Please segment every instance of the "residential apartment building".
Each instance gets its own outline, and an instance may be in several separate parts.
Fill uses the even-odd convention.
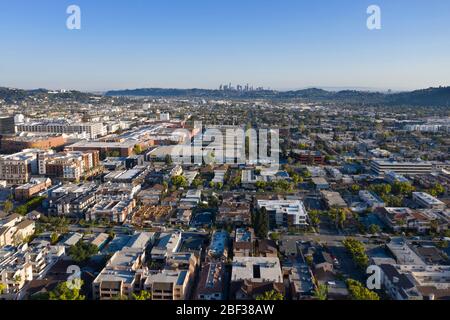
[[[49,120],[45,121],[36,121],[36,122],[17,124],[17,131],[20,132],[43,133],[48,133],[74,135],[79,135],[84,134],[87,138],[91,139],[95,139],[106,135],[107,131],[105,127],[102,123],[71,123],[65,120]]]
[[[386,292],[392,299],[399,300],[448,300],[450,296],[449,292],[450,288],[450,266],[443,266],[405,265],[393,265],[383,264],[380,266],[382,278],[381,283]]]
[[[254,247],[255,237],[253,229],[237,228],[235,232],[235,238],[233,244],[233,255],[241,257],[246,256],[252,256],[254,252]]]
[[[112,300],[123,297],[131,298],[133,293],[137,293],[144,289],[144,282],[147,276],[148,272],[147,268],[145,267],[146,255],[145,256],[146,249],[153,241],[154,234],[143,232],[135,235],[121,250],[114,253],[105,267],[95,279],[92,284],[93,298],[97,300]]]
[[[22,216],[17,214],[11,214],[5,218],[0,221],[0,247],[8,246],[13,245],[20,245],[26,239],[33,235],[35,231],[35,221],[29,220]]]
[[[73,152],[67,151],[66,152],[56,153],[49,152],[45,153],[39,153],[38,158],[39,170],[38,174],[69,181],[79,181],[84,176],[89,176],[93,169],[99,166],[100,161],[98,151]]]
[[[383,200],[373,192],[366,190],[362,190],[360,191],[359,192],[359,196],[362,201],[364,201],[369,208],[374,209],[381,208],[385,206],[385,204]]]
[[[195,298],[198,300],[225,300],[225,267],[223,262],[211,262],[205,264],[202,268],[197,286]]]
[[[273,228],[279,227],[298,226],[306,226],[308,217],[306,209],[302,201],[298,200],[257,200],[257,209],[259,210],[265,208],[269,216],[269,225]]]
[[[19,185],[28,183],[30,180],[32,175],[38,173],[37,160],[37,153],[40,151],[33,149],[28,149],[15,154],[9,155],[0,155],[0,180],[4,180],[9,185]]]
[[[146,279],[144,285],[144,290],[150,292],[153,300],[186,300],[187,296],[189,292],[189,270],[169,270],[165,269],[155,274],[150,274]]]
[[[10,299],[15,299],[20,291],[25,285],[27,281],[31,281],[33,278],[33,268],[26,252],[27,246],[18,248],[12,247],[0,248],[0,284],[2,284],[4,288],[3,296]]]
[[[283,277],[279,259],[276,257],[234,257],[232,266],[231,285],[231,297],[237,300],[254,300],[256,296],[265,292],[268,291],[274,290],[281,293],[284,293]]]
[[[224,231],[215,231],[212,236],[211,241],[211,243],[208,252],[208,256],[213,259],[226,259],[228,256],[228,232]]]
[[[394,208],[387,207],[383,208],[379,208],[375,211],[380,218],[391,230],[395,232],[404,231],[415,231],[419,233],[424,233],[430,230],[431,228],[432,221],[437,220],[437,216],[428,214],[407,208]]]
[[[319,152],[317,151],[305,150],[301,150],[295,149],[297,150],[292,150],[291,154],[297,161],[304,165],[324,165],[325,163],[325,156]]]
[[[181,232],[174,232],[172,233],[161,233],[158,240],[151,250],[151,256],[152,260],[156,261],[163,262],[180,248],[182,236]]]
[[[135,199],[110,199],[106,198],[102,199],[86,212],[85,217],[87,221],[93,221],[101,219],[106,219],[114,223],[124,223],[128,215],[133,211],[136,206],[136,202]]]

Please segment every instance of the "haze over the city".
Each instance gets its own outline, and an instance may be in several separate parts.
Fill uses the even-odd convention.
[[[450,84],[449,34],[450,2],[437,0],[427,1],[412,0],[376,1],[381,10],[382,30],[369,30],[366,25],[368,7],[374,1],[316,1],[294,0],[272,1],[263,0],[195,1],[168,0],[162,1],[123,1],[32,1],[19,0],[0,3],[0,36],[1,40],[0,86],[24,88],[74,89],[96,91],[115,89],[148,87],[181,88],[215,88],[224,83],[247,83],[279,90],[297,89],[307,87],[385,89],[405,90]],[[81,9],[81,30],[66,29],[67,7],[76,3]]]

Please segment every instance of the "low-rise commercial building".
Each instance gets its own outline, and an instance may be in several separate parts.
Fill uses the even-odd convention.
[[[22,201],[27,200],[31,198],[41,192],[48,189],[51,185],[52,183],[50,179],[48,178],[31,178],[29,183],[20,186],[14,189],[15,200]]]
[[[421,192],[413,192],[412,197],[413,195],[413,200],[420,206],[423,208],[438,210],[443,210],[446,208],[446,204],[443,202],[434,197],[427,193]]]
[[[9,136],[2,136],[0,143],[2,152],[20,152],[25,149],[38,149],[45,150],[62,147],[66,144],[66,139],[63,135],[57,134],[48,134],[44,135],[36,134],[26,134],[23,133],[19,135]]]
[[[102,123],[72,123],[68,121],[64,120],[47,120],[45,121],[36,121],[36,122],[17,124],[17,132],[45,133],[52,133],[72,135],[74,134],[78,135],[83,134],[90,139],[95,139],[99,137],[103,136],[108,132]]]
[[[385,204],[383,200],[374,193],[370,191],[366,190],[361,190],[359,193],[359,198],[360,196],[361,200],[365,202],[369,208],[374,209],[381,208],[385,206]]]
[[[409,175],[415,175],[431,173],[433,168],[432,162],[420,161],[414,162],[410,162],[404,161],[404,162],[385,160],[376,159],[371,162],[370,167],[375,174],[379,175],[383,175],[389,172],[394,172],[398,174]]]

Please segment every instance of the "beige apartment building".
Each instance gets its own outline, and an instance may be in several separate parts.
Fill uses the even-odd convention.
[[[0,180],[6,181],[7,185],[19,185],[24,184],[29,182],[32,174],[37,173],[37,151],[33,149],[28,149],[18,153],[10,155],[4,155],[0,156]]]
[[[189,270],[163,270],[158,273],[149,275],[144,284],[144,289],[152,294],[152,300],[186,300],[186,295],[189,290]]]

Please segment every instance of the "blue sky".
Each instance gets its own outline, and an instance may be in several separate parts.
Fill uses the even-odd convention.
[[[444,0],[151,0],[0,0],[0,85],[13,87],[94,90],[143,87],[216,88],[222,83],[248,83],[282,90],[309,87],[345,87],[409,89],[450,84],[450,1]],[[66,29],[66,8],[73,3],[80,6],[82,14],[82,30],[71,30]],[[371,31],[366,28],[367,7],[372,4],[380,5],[382,12],[382,30]]]

